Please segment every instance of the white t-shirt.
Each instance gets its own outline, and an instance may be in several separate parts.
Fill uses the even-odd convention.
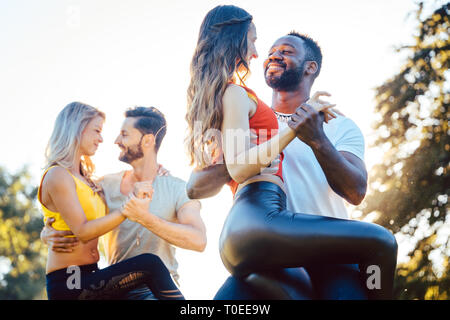
[[[334,192],[329,185],[324,173],[311,148],[296,137],[284,150],[283,173],[287,195],[287,209],[294,212],[320,215],[338,218],[348,219],[348,214],[344,203],[344,199]],[[329,140],[338,151],[344,151],[349,152],[364,160],[364,138],[360,130],[352,120],[343,116],[339,116],[323,125],[324,131]],[[287,125],[288,115],[276,112],[280,130],[284,129]]]

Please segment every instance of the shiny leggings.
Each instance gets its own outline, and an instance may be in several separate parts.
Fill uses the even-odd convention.
[[[286,209],[286,195],[277,184],[266,182],[255,182],[244,187],[236,194],[234,203],[224,224],[220,238],[220,255],[225,266],[232,275],[238,278],[244,278],[252,273],[265,272],[287,268],[291,268],[314,265],[335,264],[358,264],[362,274],[368,277],[367,284],[373,274],[365,272],[369,266],[376,266],[380,273],[373,276],[379,277],[379,285],[368,289],[369,299],[391,299],[397,254],[397,243],[394,236],[386,229],[378,225],[370,223],[292,212]]]
[[[165,300],[180,300],[185,299],[173,281],[168,270],[158,256],[151,254],[141,254],[141,255],[122,261],[103,269],[98,269],[96,264],[84,265],[69,269],[69,268],[62,269],[51,272],[46,276],[47,284],[47,293],[49,300],[71,300],[75,299],[84,300],[89,300],[122,299],[125,293],[144,284],[151,289],[154,294],[158,299]],[[79,270],[78,276],[73,270]],[[76,277],[79,278],[78,285]]]
[[[368,300],[368,294],[366,286],[363,280],[359,269],[357,265],[339,265],[332,264],[326,265],[311,266],[307,268],[290,268],[261,273],[254,273],[245,278],[241,278],[230,276],[220,288],[214,296],[214,300],[311,300],[315,299],[322,300]]]

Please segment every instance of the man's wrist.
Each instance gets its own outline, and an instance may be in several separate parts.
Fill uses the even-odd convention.
[[[328,138],[327,138],[325,134],[322,134],[324,135],[316,139],[310,141],[309,143],[305,142],[305,143],[309,145],[314,152],[314,153],[318,152],[319,153],[327,152],[332,145]]]
[[[152,227],[154,224],[153,214],[152,214],[148,211],[143,209],[139,209],[138,216],[136,216],[136,222],[140,224],[148,229]]]

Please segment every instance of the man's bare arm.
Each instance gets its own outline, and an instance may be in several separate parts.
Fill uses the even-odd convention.
[[[339,195],[351,204],[356,205],[360,204],[363,200],[365,196],[367,188],[367,172],[363,161],[351,153],[342,151],[342,152],[337,151],[331,144],[324,143],[320,147],[313,149],[314,153],[324,172],[330,187]]]
[[[305,143],[310,146],[325,175],[329,185],[335,192],[351,204],[356,205],[360,204],[365,196],[367,188],[367,173],[364,162],[355,155],[349,152],[337,151],[324,133],[323,128],[324,115],[320,113],[311,106],[304,104],[298,108],[291,118],[292,120],[288,123],[291,128],[297,132],[297,137]]]
[[[202,169],[194,169],[191,174],[188,182],[187,183],[187,194],[190,199],[201,199],[210,197],[214,196],[219,193],[222,188],[231,178],[228,172],[225,164],[215,164]]]
[[[201,206],[199,201],[190,201],[184,204],[177,212],[177,220],[172,222],[159,217],[149,212],[145,205],[141,205],[143,199],[133,198],[124,208],[123,213],[132,221],[137,222],[157,236],[178,247],[201,252],[205,249],[206,243],[206,229],[200,214],[200,210]]]
[[[58,231],[53,228],[52,223],[56,220],[53,218],[47,218],[45,225],[41,232],[40,237],[42,242],[47,245],[53,251],[63,253],[61,252],[70,253],[74,251],[74,247],[80,243],[76,237],[64,237],[67,236],[73,236],[73,233],[70,231]]]

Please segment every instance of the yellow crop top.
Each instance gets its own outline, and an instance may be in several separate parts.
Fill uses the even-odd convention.
[[[101,217],[105,215],[106,211],[106,207],[101,197],[96,193],[84,182],[75,176],[71,174],[69,170],[67,170],[71,175],[74,179],[76,186],[76,190],[80,204],[86,216],[87,220],[93,220]],[[42,177],[38,191],[38,199],[41,204],[43,212],[44,218],[44,224],[48,218],[53,218],[56,220],[52,225],[53,228],[60,231],[71,230],[61,216],[60,213],[51,211],[45,207],[41,200],[41,190],[42,182],[49,169],[56,167],[52,166],[47,169],[44,173]]]

